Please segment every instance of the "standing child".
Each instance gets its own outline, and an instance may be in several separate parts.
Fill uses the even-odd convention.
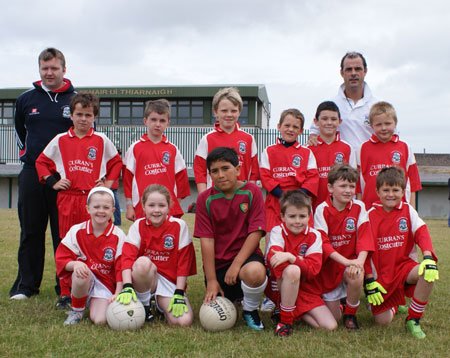
[[[344,325],[347,330],[358,330],[359,328],[356,317],[356,313],[359,306],[359,300],[363,286],[364,272],[364,266],[368,253],[374,251],[374,244],[368,216],[363,203],[353,199],[358,178],[358,172],[348,164],[340,164],[331,168],[328,174],[328,187],[329,195],[326,200],[317,207],[314,218],[314,227],[323,233],[323,263],[321,271],[317,277],[317,282],[322,291],[322,297],[337,322],[341,318],[340,300],[346,297],[346,301],[343,319]]]
[[[316,159],[319,176],[319,186],[317,195],[313,200],[313,212],[317,206],[329,197],[328,184],[327,176],[330,170],[333,165],[343,163],[348,163],[355,168],[357,167],[355,153],[352,147],[346,142],[340,139],[339,127],[342,122],[340,115],[339,109],[335,103],[331,101],[324,101],[317,108],[314,120],[314,124],[319,128],[319,135],[317,138],[317,145],[307,146],[313,153]]]
[[[250,181],[254,183],[259,179],[259,172],[256,143],[253,136],[241,130],[238,123],[238,119],[242,111],[243,105],[243,101],[236,88],[232,87],[220,89],[213,98],[213,113],[217,120],[215,124],[214,130],[203,136],[197,148],[195,155],[193,168],[198,191],[199,194],[204,191],[212,185],[211,178],[208,174],[207,170],[206,161],[207,156],[215,147],[227,147],[234,148],[238,154],[239,158],[240,172],[238,179],[244,181]]]
[[[267,280],[262,253],[259,248],[260,241],[265,232],[266,223],[262,193],[259,187],[254,184],[238,180],[240,169],[239,159],[235,150],[227,147],[217,147],[208,154],[206,162],[209,173],[215,185],[200,194],[197,200],[194,236],[200,238],[204,273],[205,273],[206,292],[204,300],[205,304],[215,300],[219,293],[235,303],[242,298],[243,316],[248,326],[256,330],[262,330],[264,326],[257,311],[263,292],[267,284]]]
[[[318,292],[313,284],[313,279],[320,272],[322,261],[322,239],[320,233],[309,226],[311,207],[311,201],[305,193],[299,190],[293,190],[284,192],[280,202],[282,223],[272,229],[269,243],[266,252],[266,262],[271,275],[270,282],[275,282],[266,289],[266,295],[277,304],[280,310],[281,321],[276,326],[275,335],[283,338],[292,334],[294,320],[302,319],[313,327],[334,330],[337,324],[331,313],[326,307]]]
[[[406,184],[403,199],[410,203],[415,208],[415,192],[422,189],[418,169],[414,155],[407,143],[400,141],[399,136],[394,134],[397,124],[397,118],[395,110],[392,105],[386,102],[378,102],[372,106],[369,115],[370,124],[374,132],[370,140],[362,144],[357,156],[357,161],[360,172],[360,185],[358,197],[365,203],[367,210],[371,207],[372,203],[378,200],[376,189],[376,177],[378,172],[384,167],[395,166],[401,167],[404,171],[406,176]]]
[[[319,179],[315,157],[310,149],[304,147],[297,142],[298,136],[303,132],[304,120],[303,114],[298,109],[287,109],[282,112],[277,127],[281,135],[276,144],[267,147],[264,151],[261,160],[260,174],[262,185],[268,192],[265,203],[267,220],[267,232],[281,223],[280,208],[279,200],[285,190],[299,189],[305,192],[309,196],[315,197],[317,194]],[[266,244],[270,238],[266,236]]]
[[[59,190],[57,198],[60,237],[64,238],[69,229],[74,225],[90,219],[86,209],[86,202],[89,191],[96,186],[104,186],[110,188],[113,183],[120,175],[122,167],[122,161],[113,143],[102,133],[96,132],[93,127],[94,121],[98,114],[99,108],[99,102],[97,97],[90,93],[78,93],[70,99],[70,115],[73,125],[68,132],[57,135],[47,146],[36,161],[36,167],[40,181],[48,185],[55,190]],[[60,281],[61,287],[61,296],[57,305],[57,309],[63,309],[70,306],[70,282]]]
[[[137,219],[130,228],[126,241],[123,246],[122,271],[124,287],[116,299],[123,304],[129,304],[132,299],[141,301],[146,309],[146,320],[150,321],[152,317],[150,306],[151,295],[156,295],[156,303],[159,310],[163,311],[169,324],[173,325],[188,326],[193,322],[193,313],[185,292],[187,284],[187,276],[196,275],[196,262],[194,249],[187,225],[183,220],[169,216],[171,198],[168,188],[158,184],[152,184],[144,190],[142,201],[145,218]]]
[[[180,218],[184,213],[177,199],[182,199],[190,195],[189,182],[185,162],[177,147],[168,140],[163,133],[170,124],[170,103],[164,99],[146,101],[143,123],[147,128],[147,132],[137,141],[132,144],[126,153],[124,163],[123,180],[124,192],[126,200],[126,218],[133,221],[145,216],[140,200],[145,189],[151,184],[162,184],[168,189],[173,200],[173,204],[170,209],[170,215]]]
[[[405,324],[408,331],[416,338],[425,338],[425,333],[421,330],[420,319],[425,309],[435,281],[439,279],[437,264],[437,258],[433,250],[431,238],[426,225],[412,206],[402,200],[404,194],[406,183],[404,172],[400,169],[395,167],[389,167],[381,170],[377,176],[376,183],[377,193],[381,202],[376,202],[368,212],[375,241],[376,249],[372,259],[375,272],[366,272],[365,290],[376,322],[380,324],[389,324],[393,319],[398,305],[405,305],[405,295],[412,298]],[[423,257],[422,261],[419,265],[416,245],[420,247]]]
[[[122,245],[125,239],[125,235],[122,230],[114,225],[111,220],[114,210],[114,195],[111,190],[104,187],[97,187],[89,191],[86,208],[90,216],[88,221],[73,226],[59,245],[56,254],[56,269],[59,277],[71,276],[72,286],[72,307],[63,325],[77,324],[83,317],[86,304],[89,306],[90,318],[94,324],[106,324],[106,312],[108,304],[113,301],[122,288],[122,276],[120,266],[120,258]]]

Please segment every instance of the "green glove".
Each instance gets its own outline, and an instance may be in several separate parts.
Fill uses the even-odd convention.
[[[184,291],[180,289],[176,289],[174,294],[169,304],[168,309],[169,312],[172,311],[172,316],[177,317],[184,315],[183,314],[188,312],[188,310],[184,296]]]
[[[124,284],[122,291],[119,294],[116,299],[118,301],[122,304],[126,305],[130,304],[130,303],[132,299],[136,302],[137,302],[137,297],[134,289],[133,288],[132,284]]]
[[[439,279],[439,274],[436,262],[433,260],[432,256],[424,256],[424,258],[419,267],[418,274],[419,276],[423,274],[424,276],[425,281],[429,282],[433,282]]]
[[[377,282],[374,278],[370,278],[365,280],[365,284],[364,291],[366,295],[368,302],[374,306],[379,305],[384,302],[384,299],[381,293],[386,294],[387,292],[382,285]]]

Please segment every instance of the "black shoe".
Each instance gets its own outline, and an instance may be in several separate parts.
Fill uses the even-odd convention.
[[[243,317],[249,327],[255,330],[263,330],[264,326],[259,316],[258,311],[259,310],[249,311],[245,311],[244,309],[243,313]]]
[[[58,310],[71,309],[71,297],[66,295],[67,296],[63,296],[59,297],[59,298],[56,305],[56,309]]]
[[[344,327],[349,331],[357,331],[360,329],[355,315],[344,315],[343,318]]]
[[[148,322],[153,322],[154,320],[154,315],[152,309],[152,308],[149,304],[148,306],[144,306],[145,312],[145,321]]]
[[[271,315],[271,320],[276,324],[277,324],[281,321],[280,310],[278,307],[275,307]]]
[[[277,324],[274,334],[279,337],[282,338],[290,336],[293,332],[293,326],[290,324],[286,324],[281,322]]]

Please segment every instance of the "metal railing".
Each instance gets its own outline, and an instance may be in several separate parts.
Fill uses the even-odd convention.
[[[197,146],[202,136],[212,130],[212,127],[170,127],[164,132],[168,139],[178,147],[186,163],[186,167],[192,167]],[[128,126],[98,125],[96,129],[100,132],[105,133],[117,147],[121,149],[124,157],[126,151],[132,143],[140,138],[147,130],[145,126]],[[14,126],[10,125],[0,125],[0,163],[20,163],[18,149],[15,136]],[[252,127],[243,127],[242,129],[254,136],[257,145],[259,157],[267,146],[275,143],[279,133],[277,129],[263,129]],[[305,144],[308,137],[309,131],[305,130],[299,138],[300,144]]]

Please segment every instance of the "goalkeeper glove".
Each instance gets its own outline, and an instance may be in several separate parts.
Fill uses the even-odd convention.
[[[366,295],[368,302],[374,306],[379,305],[384,302],[384,299],[381,293],[386,294],[387,292],[382,285],[377,282],[374,278],[370,278],[365,280],[365,284],[364,291]]]
[[[419,276],[423,274],[425,281],[429,282],[433,282],[439,279],[439,274],[436,262],[433,260],[432,256],[424,256],[424,258],[419,267],[418,274]]]
[[[174,294],[169,304],[168,309],[169,312],[172,311],[172,316],[177,317],[184,315],[183,314],[188,312],[188,310],[184,296],[184,291],[180,289],[176,289]]]
[[[136,302],[137,302],[137,297],[134,289],[133,288],[132,284],[126,283],[128,284],[124,284],[122,291],[119,294],[116,299],[118,301],[122,304],[126,305],[130,304],[130,303],[132,299]]]

